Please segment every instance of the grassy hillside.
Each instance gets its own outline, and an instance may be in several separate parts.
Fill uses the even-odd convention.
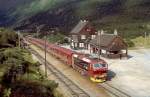
[[[23,3],[17,6],[15,10],[11,12],[9,12],[9,16],[14,18],[15,16],[13,27],[14,27],[18,30],[19,29],[30,29],[35,31],[36,29],[35,25],[36,26],[43,24],[45,24],[45,28],[56,28],[68,35],[70,31],[81,19],[85,19],[90,21],[96,28],[97,29],[103,29],[109,33],[112,33],[114,29],[118,29],[119,34],[123,37],[126,38],[135,38],[140,36],[144,36],[144,32],[150,33],[150,1],[148,0],[40,0],[38,1],[34,0],[30,1],[26,1],[25,5]]]
[[[121,32],[133,32],[137,33],[139,32],[148,31],[150,30],[149,25],[150,17],[149,19],[150,14],[149,9],[150,11],[150,1],[148,0],[75,0],[65,1],[65,0],[60,3],[58,0],[57,4],[55,1],[55,5],[53,2],[53,8],[50,3],[45,4],[44,8],[44,2],[42,8],[46,9],[44,10],[38,10],[39,6],[37,5],[33,7],[30,7],[34,10],[29,10],[33,13],[34,12],[38,14],[32,16],[31,13],[29,13],[32,17],[28,19],[23,22],[20,24],[26,27],[30,27],[29,28],[34,25],[31,24],[45,24],[50,27],[57,27],[66,32],[69,32],[77,23],[80,19],[86,19],[90,21],[95,25],[97,29],[104,29],[109,31],[107,32],[112,32],[112,30],[116,28]],[[47,6],[49,6],[49,7],[45,7]]]
[[[96,26],[103,28],[107,30],[113,30],[115,28],[119,29],[120,32],[124,32],[125,37],[126,35],[126,33],[130,33],[132,37],[132,33],[140,35],[143,34],[138,32],[150,31],[149,25],[150,23],[150,17],[149,19],[150,13],[149,11],[150,7],[150,1],[146,0],[125,0],[127,1],[123,3],[122,6],[119,11],[115,14],[110,15],[103,17],[98,21],[94,21],[95,24],[99,24]]]

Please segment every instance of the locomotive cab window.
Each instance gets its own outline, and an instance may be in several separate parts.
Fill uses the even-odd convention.
[[[105,64],[101,64],[97,63],[98,64],[94,64],[93,67],[96,68],[102,68],[106,66]]]

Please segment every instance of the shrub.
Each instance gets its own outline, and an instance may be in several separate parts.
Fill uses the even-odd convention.
[[[127,39],[125,40],[129,48],[130,47],[134,47],[136,45],[129,39]]]
[[[9,47],[13,47],[17,46],[18,42],[18,40],[17,42],[18,38],[17,34],[13,31],[9,29],[0,28],[0,48]]]

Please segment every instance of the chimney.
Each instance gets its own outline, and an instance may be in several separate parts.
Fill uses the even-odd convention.
[[[117,29],[114,30],[114,35],[118,35]]]

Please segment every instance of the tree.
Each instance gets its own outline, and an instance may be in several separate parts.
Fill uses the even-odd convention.
[[[18,43],[18,35],[13,31],[9,29],[0,28],[0,48],[9,47],[15,47]]]

